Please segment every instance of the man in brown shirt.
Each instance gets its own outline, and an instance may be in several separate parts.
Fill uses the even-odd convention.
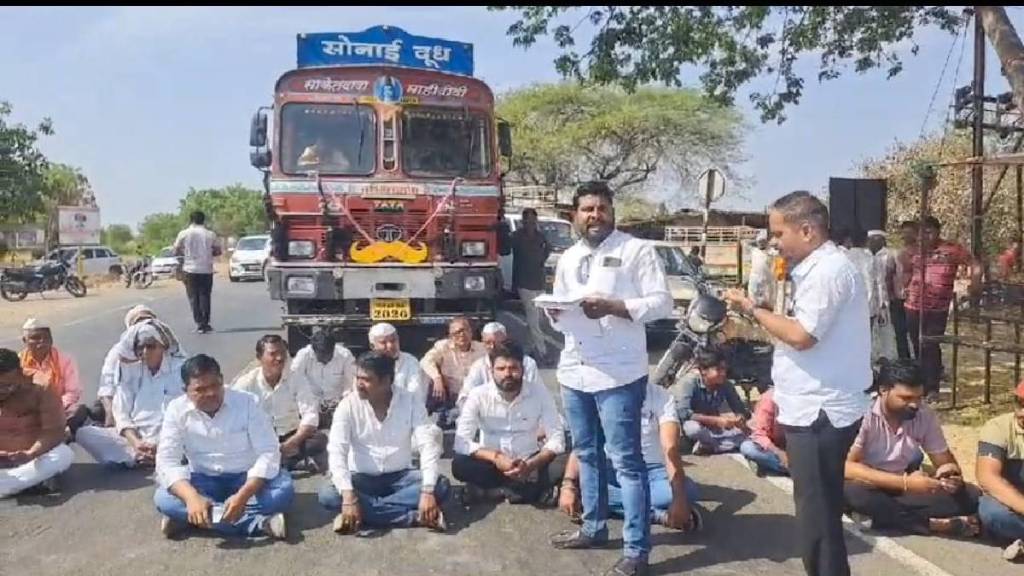
[[[463,383],[473,363],[487,354],[486,350],[481,342],[473,340],[474,332],[469,319],[460,316],[452,319],[448,325],[448,338],[437,341],[432,349],[425,354],[420,363],[423,371],[430,379],[432,383],[427,398],[427,409],[430,414],[438,413],[438,425],[445,429],[453,427],[458,413],[454,409]]]
[[[0,498],[13,495],[40,484],[52,491],[57,488],[55,481],[58,474],[69,468],[74,458],[73,452],[63,443],[65,423],[64,413],[59,398],[34,382],[23,372],[18,354],[11,350],[0,348]]]

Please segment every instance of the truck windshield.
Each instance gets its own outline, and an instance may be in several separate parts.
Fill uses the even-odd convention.
[[[454,110],[414,109],[404,111],[402,130],[402,156],[405,172],[411,175],[448,177],[457,176],[484,177],[491,173],[489,129],[485,117]]]
[[[281,133],[280,160],[283,171],[288,174],[303,174],[314,170],[324,174],[369,175],[375,170],[377,140],[375,116],[372,107],[349,104],[293,104],[284,105],[281,115]]]

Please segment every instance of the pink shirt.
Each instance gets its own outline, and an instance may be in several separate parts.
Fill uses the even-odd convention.
[[[786,444],[784,430],[777,420],[778,408],[774,401],[774,388],[769,388],[760,398],[757,404],[750,424],[751,432],[751,440],[766,450],[771,450],[772,448],[785,449]]]
[[[935,454],[947,451],[948,447],[937,416],[929,407],[922,405],[914,419],[903,423],[895,430],[891,429],[882,411],[880,396],[874,402],[869,412],[865,415],[858,435],[853,446],[862,450],[862,464],[886,472],[900,474],[904,472],[920,450],[928,454]]]

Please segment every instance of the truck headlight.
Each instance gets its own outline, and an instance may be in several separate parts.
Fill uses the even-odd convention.
[[[292,276],[287,279],[287,292],[295,294],[315,294],[315,287],[314,278],[307,276]]]
[[[461,253],[463,257],[483,257],[486,253],[486,242],[482,241],[465,241],[461,243]]]
[[[313,256],[314,252],[314,242],[307,240],[294,240],[288,242],[288,252],[289,256],[302,257],[308,258]]]
[[[475,292],[484,291],[486,287],[486,279],[482,276],[469,276],[464,278],[464,289],[467,291],[473,291]]]

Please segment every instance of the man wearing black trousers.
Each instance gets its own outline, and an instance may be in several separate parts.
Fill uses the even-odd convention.
[[[205,227],[206,215],[198,209],[190,214],[190,226],[179,232],[174,244],[174,253],[182,259],[182,268],[184,282],[197,332],[206,333],[213,331],[210,323],[212,286],[213,282],[213,259],[221,254],[221,249],[215,233]]]
[[[870,324],[867,286],[850,259],[829,240],[829,215],[822,201],[803,191],[790,193],[776,201],[769,210],[769,224],[773,241],[786,261],[794,284],[782,316],[760,307],[740,290],[731,290],[725,295],[731,306],[752,316],[777,340],[772,369],[779,422],[784,426],[790,470],[793,479],[798,545],[808,576],[848,576],[850,572],[842,526],[845,457],[859,430],[860,421],[870,402],[865,392],[872,382]]]

